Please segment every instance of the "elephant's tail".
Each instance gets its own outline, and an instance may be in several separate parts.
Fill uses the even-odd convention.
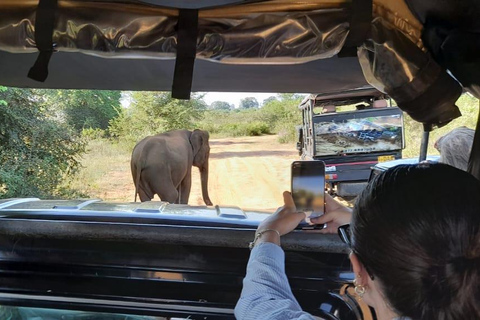
[[[134,202],[138,201],[137,200],[138,190],[140,182],[140,178],[142,169],[141,165],[136,171],[135,184],[135,193]]]

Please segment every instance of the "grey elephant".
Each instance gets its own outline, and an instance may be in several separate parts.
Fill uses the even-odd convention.
[[[212,205],[208,192],[209,157],[210,151],[208,131],[198,130],[191,131],[185,130],[177,130],[146,137],[137,143],[132,152],[131,165],[132,176],[135,184],[135,201],[138,194],[142,202],[152,200],[156,193],[161,200],[173,203],[188,204],[191,187],[191,174],[192,166],[198,167],[201,174],[201,183],[203,199],[206,205]]]

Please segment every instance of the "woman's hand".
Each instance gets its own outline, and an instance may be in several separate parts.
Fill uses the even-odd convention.
[[[277,230],[280,235],[284,235],[294,230],[298,225],[301,221],[305,219],[305,213],[297,212],[293,199],[290,193],[286,191],[283,193],[284,201],[284,206],[279,208],[276,212],[260,223],[260,224],[257,230],[257,234],[262,231],[269,229]],[[280,240],[276,232],[269,231],[264,233],[257,241],[256,243],[267,242],[271,242],[280,245]]]
[[[344,206],[335,200],[329,195],[325,193],[325,214],[319,217],[310,219],[311,223],[316,224],[327,224],[327,228],[320,230],[320,232],[325,234],[332,233],[337,234],[339,226],[350,223],[352,216],[352,212],[350,208]]]

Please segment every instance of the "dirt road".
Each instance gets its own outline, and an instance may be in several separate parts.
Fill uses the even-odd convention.
[[[236,206],[246,209],[259,209],[273,211],[283,203],[282,194],[283,190],[290,190],[290,168],[291,162],[299,158],[295,148],[294,144],[281,144],[277,142],[277,136],[248,137],[219,139],[211,139],[210,143],[211,147],[209,185],[210,198],[214,204]],[[129,167],[129,158],[121,160],[121,167],[112,167],[108,174],[110,183],[114,181],[115,186],[110,185],[103,188],[103,183],[99,181],[100,189],[106,190],[96,195],[106,201],[133,201],[134,188]],[[204,205],[201,195],[200,176],[198,170],[194,167],[193,174],[192,190],[190,196],[189,205]]]
[[[211,140],[211,145],[209,190],[211,199],[215,204],[224,205],[234,205],[246,209],[261,209],[274,210],[283,204],[282,192],[290,189],[290,168],[291,162],[299,158],[293,144],[278,144],[276,136],[262,136]],[[200,184],[198,170],[194,170],[192,190],[189,204],[202,204]]]

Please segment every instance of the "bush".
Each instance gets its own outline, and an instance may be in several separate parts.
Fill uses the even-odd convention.
[[[86,139],[89,140],[94,140],[104,138],[106,135],[106,131],[98,128],[94,129],[95,128],[84,128],[83,130],[82,128],[81,136]]]
[[[66,176],[74,174],[80,166],[78,158],[85,150],[85,142],[79,138],[71,128],[58,121],[54,113],[49,111],[47,107],[40,107],[44,97],[35,90],[9,88],[0,90],[0,143],[0,198],[25,197],[32,197],[49,198],[61,196],[68,191],[57,189]]]
[[[246,129],[247,135],[250,136],[259,136],[263,134],[270,134],[270,128],[268,124],[263,122],[253,122],[248,124],[247,123]]]
[[[297,141],[297,135],[295,127],[295,126],[299,124],[289,123],[283,123],[285,124],[280,124],[276,127],[276,131],[278,136],[278,141],[281,143],[289,143]]]
[[[270,134],[270,129],[267,123],[261,122],[253,122],[251,123],[232,123],[221,125],[218,129],[216,133],[220,133],[220,134],[234,137],[241,136],[259,136],[263,134]]]

